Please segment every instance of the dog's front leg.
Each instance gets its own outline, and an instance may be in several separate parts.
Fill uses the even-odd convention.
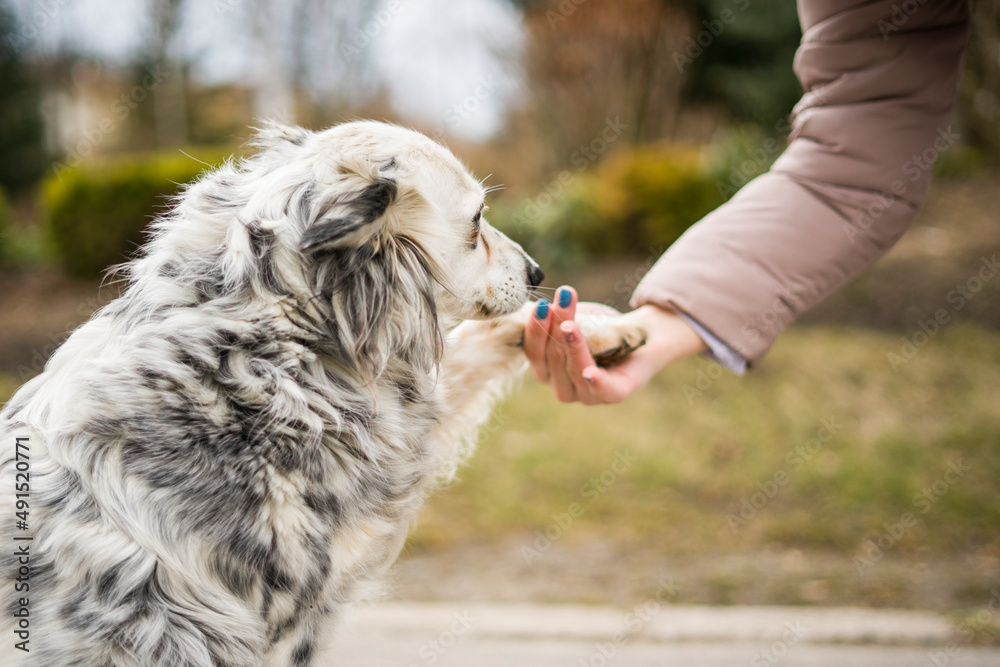
[[[453,473],[456,466],[474,450],[481,429],[491,416],[495,403],[502,398],[528,367],[522,348],[524,328],[534,304],[528,304],[516,313],[489,320],[471,320],[463,322],[450,333],[446,342],[445,357],[440,370],[439,387],[444,402],[442,418],[436,430],[439,441],[446,451],[444,465],[448,474]]]
[[[482,428],[490,418],[495,403],[505,394],[528,366],[523,350],[524,329],[536,304],[529,303],[513,314],[490,320],[465,322],[454,329],[448,338],[439,384],[444,400],[443,412],[436,434],[442,447],[442,463],[447,475],[453,473],[458,464],[473,451]],[[577,314],[577,319],[590,352],[598,366],[612,366],[644,344],[647,334],[641,326],[622,317],[620,313],[610,308],[592,309]]]

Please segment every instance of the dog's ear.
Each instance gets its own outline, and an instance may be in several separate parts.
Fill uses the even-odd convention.
[[[265,150],[276,148],[287,145],[301,146],[312,133],[304,128],[287,125],[271,120],[265,120],[260,127],[256,128],[252,143]]]
[[[343,245],[356,245],[375,234],[374,223],[384,216],[388,208],[396,199],[398,191],[396,182],[390,178],[377,177],[352,197],[334,203],[324,215],[309,226],[303,234],[300,245],[301,252],[310,253],[325,249],[330,249]]]

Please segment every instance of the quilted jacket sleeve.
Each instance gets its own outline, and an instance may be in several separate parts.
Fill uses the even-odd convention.
[[[806,92],[793,111],[790,144],[768,172],[747,184],[732,199],[696,224],[669,248],[634,291],[632,307],[648,303],[671,307],[688,315],[755,365],[785,327],[883,254],[900,238],[914,217],[925,196],[935,158],[957,140],[949,124],[957,93],[970,26],[971,0],[800,0],[798,8],[803,34],[793,67]]]

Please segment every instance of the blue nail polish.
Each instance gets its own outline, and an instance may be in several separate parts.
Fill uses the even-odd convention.
[[[562,308],[568,308],[572,301],[572,294],[569,289],[562,288],[564,289],[560,289],[559,296],[559,306]]]
[[[549,307],[548,301],[543,299],[538,302],[536,309],[536,315],[538,319],[543,320],[547,318]]]

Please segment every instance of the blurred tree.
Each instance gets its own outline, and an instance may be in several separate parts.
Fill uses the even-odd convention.
[[[690,14],[679,1],[659,0],[521,0],[528,40],[525,68],[540,140],[548,145],[549,170],[572,165],[581,168],[599,158],[613,140],[624,144],[645,142],[672,135],[683,75],[670,59],[690,31]]]
[[[600,136],[608,120],[618,117],[627,126],[623,139],[635,144],[674,136],[683,107],[694,109],[714,107],[731,120],[758,124],[774,134],[802,92],[792,70],[792,60],[801,36],[794,2],[753,3],[749,0],[510,0],[523,9],[529,41],[525,67],[541,140],[550,144],[550,169],[571,165],[583,146]]]
[[[150,8],[151,30],[148,56],[155,68],[162,68],[163,73],[152,87],[157,148],[176,147],[187,143],[188,135],[186,99],[187,92],[185,64],[176,56],[172,47],[179,31],[180,13],[184,0],[152,0]]]
[[[282,118],[286,121],[317,125],[340,119],[350,110],[369,101],[375,94],[369,46],[373,41],[372,32],[377,36],[401,6],[401,0],[385,3],[377,0],[261,0],[222,0],[238,4],[241,10],[248,12],[247,19],[254,38],[255,113],[260,117]]]
[[[40,92],[25,63],[18,46],[21,42],[18,22],[5,5],[0,5],[0,186],[15,192],[35,183],[46,167],[47,159],[44,143],[44,130],[43,119],[40,109]]]
[[[801,36],[795,3],[790,0],[770,3],[760,3],[747,0],[692,0],[696,16],[693,35],[685,41],[684,57],[679,66],[685,66],[684,99],[689,101],[721,103],[733,119],[759,124],[771,133],[788,114],[803,92],[792,70],[793,58]]]

